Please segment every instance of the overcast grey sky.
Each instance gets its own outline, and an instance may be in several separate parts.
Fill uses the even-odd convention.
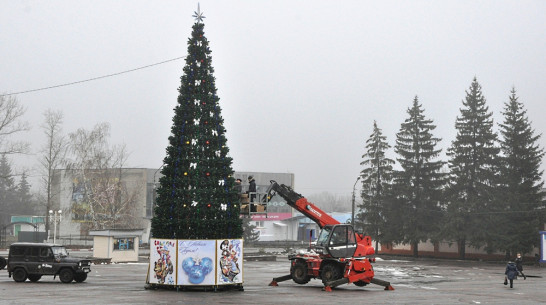
[[[416,94],[425,109],[425,115],[437,124],[434,134],[442,139],[442,159],[446,160],[445,150],[455,138],[454,123],[472,80],[476,75],[497,124],[502,120],[501,111],[514,85],[538,134],[546,131],[546,122],[543,118],[546,102],[546,1],[296,1],[201,1],[200,5],[205,17],[205,34],[210,42],[217,85],[234,171],[294,172],[296,190],[304,195],[325,191],[349,196],[360,170],[364,147],[375,119],[391,146]],[[68,83],[120,72],[185,55],[198,1],[18,1],[0,0],[0,92],[10,93]],[[70,132],[82,127],[90,129],[98,122],[111,122],[113,143],[125,143],[131,154],[128,162],[131,167],[159,168],[164,158],[184,62],[179,60],[135,72],[70,86],[18,95],[19,102],[28,108],[25,118],[34,128],[23,136],[31,141],[33,150],[38,150],[45,140],[40,126],[45,109],[62,110],[65,116],[64,131]],[[14,162],[18,169],[29,168],[36,157],[18,158]],[[544,135],[539,144],[546,146]]]

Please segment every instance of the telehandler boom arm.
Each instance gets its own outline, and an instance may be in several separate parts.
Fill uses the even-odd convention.
[[[279,184],[271,179],[271,183],[267,190],[267,195],[268,201],[273,195],[277,194],[286,200],[287,204],[311,219],[312,220],[317,223],[320,228],[322,228],[327,225],[335,225],[341,223],[335,219],[319,208],[312,203],[308,202],[306,198],[292,190],[291,188],[283,184]]]

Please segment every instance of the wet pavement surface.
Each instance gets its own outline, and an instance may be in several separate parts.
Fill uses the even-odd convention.
[[[390,281],[395,291],[386,291],[380,286],[371,284],[362,288],[351,284],[339,286],[331,292],[323,291],[321,280],[311,280],[307,285],[299,285],[290,280],[281,283],[276,287],[268,286],[272,278],[288,274],[289,262],[285,257],[277,257],[277,261],[244,261],[244,291],[180,291],[165,289],[144,289],[148,264],[144,262],[101,265],[93,265],[87,280],[83,283],[62,284],[58,278],[44,277],[37,283],[28,282],[18,283],[9,278],[6,270],[0,270],[0,304],[212,304],[540,304],[546,301],[546,286],[544,282],[546,275],[546,268],[535,266],[524,266],[524,272],[528,276],[526,281],[521,278],[514,282],[514,288],[503,285],[505,265],[498,263],[429,259],[383,258],[379,257],[374,266],[376,278],[383,280]]]

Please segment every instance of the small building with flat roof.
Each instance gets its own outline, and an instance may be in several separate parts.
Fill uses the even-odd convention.
[[[143,233],[143,229],[107,229],[103,230],[93,230],[88,233],[93,237],[94,244],[93,249],[93,257],[100,259],[111,259],[111,262],[134,262],[138,261],[140,239],[141,239]]]

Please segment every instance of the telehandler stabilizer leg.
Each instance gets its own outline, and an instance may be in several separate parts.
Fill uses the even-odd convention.
[[[343,278],[333,281],[327,282],[324,288],[325,291],[332,291],[332,289],[338,286],[349,283],[349,279],[347,278]],[[389,282],[374,278],[372,278],[370,282],[371,283],[383,286],[386,288],[383,290],[394,290],[394,289],[390,284],[390,282]]]
[[[333,290],[331,289],[341,285],[350,283],[348,278],[342,278],[340,279],[328,282],[326,284],[324,288],[324,292],[325,291],[331,292]]]
[[[290,274],[287,275],[275,278],[273,278],[272,282],[268,285],[271,286],[278,286],[278,282],[280,282],[292,279],[292,275]]]
[[[389,282],[374,278],[371,278],[373,279],[369,282],[382,286],[386,287],[385,288],[384,290],[394,290],[394,289],[390,284],[390,282]]]

